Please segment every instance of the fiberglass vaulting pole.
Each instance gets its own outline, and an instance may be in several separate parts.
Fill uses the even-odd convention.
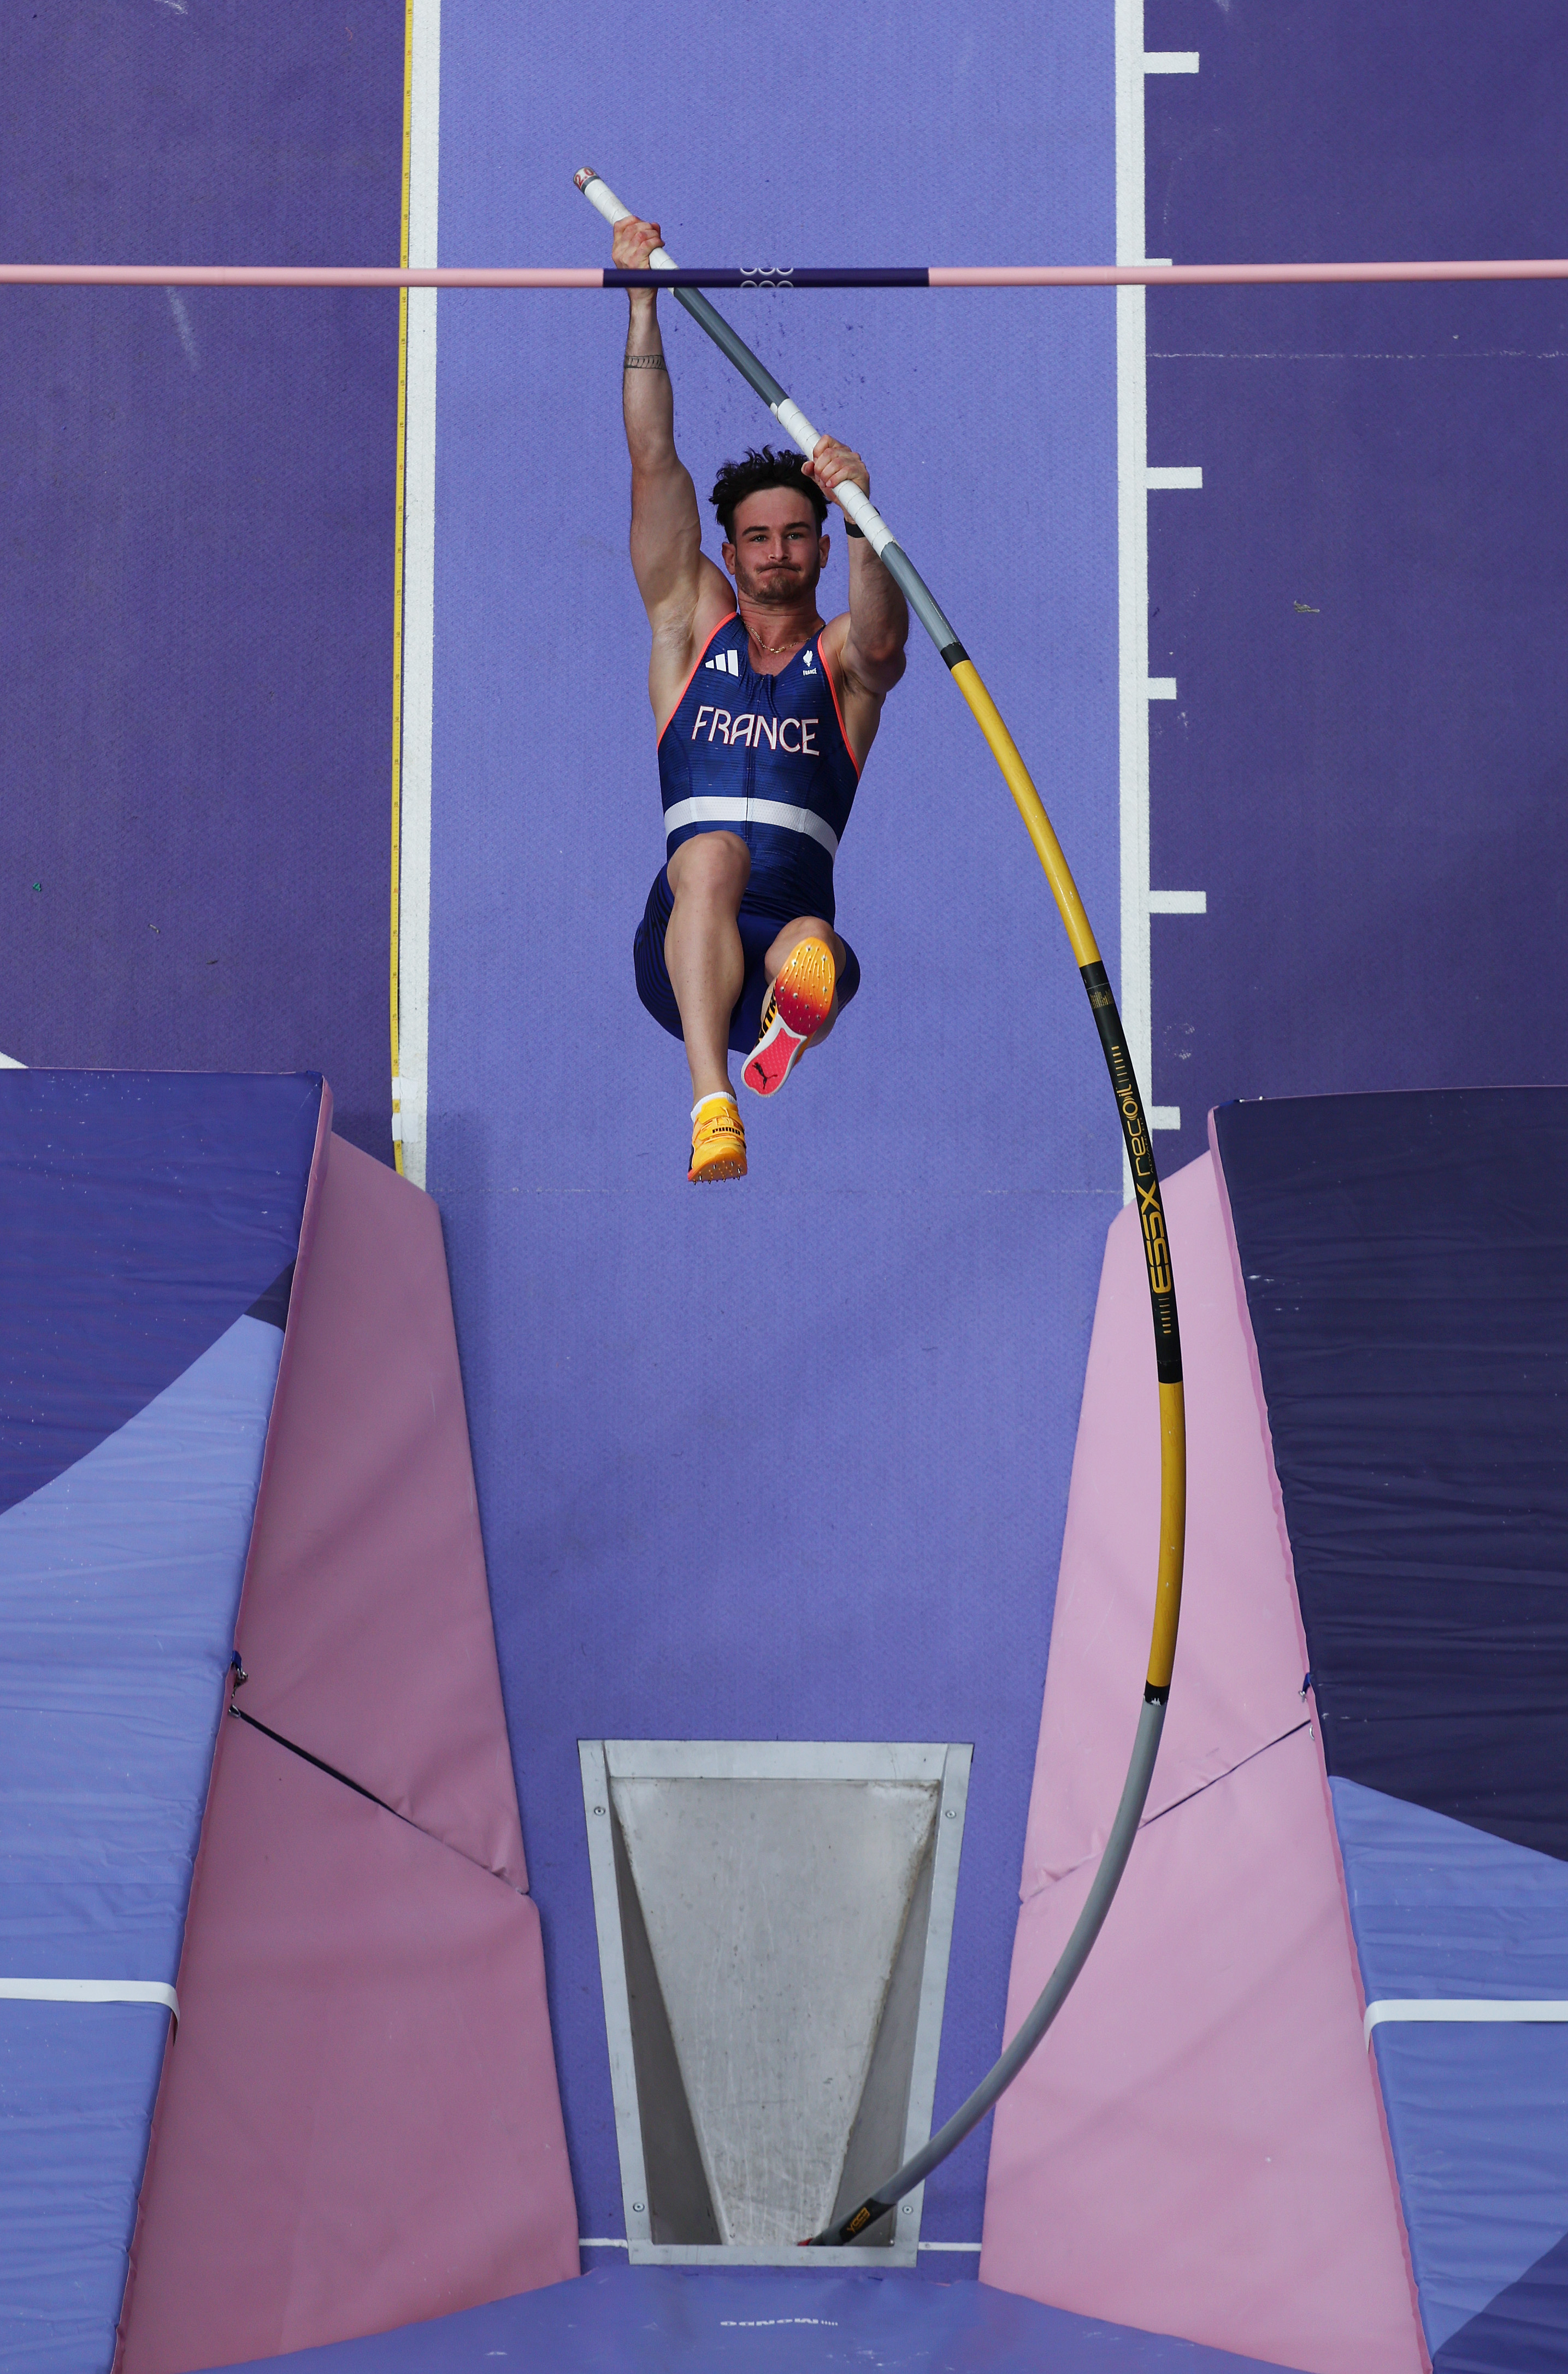
[[[1043,869],[1077,961],[1109,1071],[1138,1203],[1152,1303],[1161,1426],[1161,1511],[1153,1640],[1136,1735],[1119,1804],[1083,1909],[1047,1986],[988,2075],[934,2136],[843,2221],[810,2239],[816,2245],[846,2244],[863,2233],[945,2159],[988,2112],[1040,2042],[1085,1962],[1120,1882],[1146,1802],[1168,1699],[1179,1616],[1185,1535],[1186,1445],[1179,1331],[1171,1263],[1149,1126],[1114,998],[1084,908],[1047,816],[1014,743],[970,658],[924,582],[865,493],[846,481],[833,497],[871,544],[930,636],[967,702],[1014,798]],[[814,453],[819,432],[699,290],[677,285],[671,291],[738,369],[807,459]],[[612,226],[629,216],[601,178],[586,169],[575,177],[579,188]],[[661,246],[649,258],[655,271],[677,268]]]

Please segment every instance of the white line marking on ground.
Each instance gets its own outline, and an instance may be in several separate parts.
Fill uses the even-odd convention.
[[[1147,680],[1147,698],[1151,700],[1165,700],[1174,701],[1178,698],[1176,678],[1168,676],[1150,676]]]
[[[1181,914],[1200,915],[1207,914],[1206,895],[1203,891],[1151,890],[1148,899],[1149,911],[1153,914]]]
[[[1154,51],[1143,53],[1143,70],[1145,74],[1197,74],[1199,70],[1199,53],[1196,51]]]
[[[1201,467],[1187,465],[1166,466],[1151,465],[1146,472],[1146,483],[1149,490],[1176,489],[1201,489],[1203,482]]]

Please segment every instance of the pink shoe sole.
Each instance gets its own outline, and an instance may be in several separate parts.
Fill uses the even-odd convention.
[[[760,1096],[771,1096],[781,1087],[806,1043],[806,1037],[792,1031],[777,1014],[743,1067],[743,1083]]]
[[[836,986],[836,968],[831,950],[821,941],[809,939],[796,945],[778,975],[764,1010],[762,1033],[742,1072],[744,1084],[762,1097],[778,1093],[811,1037],[830,1016]]]

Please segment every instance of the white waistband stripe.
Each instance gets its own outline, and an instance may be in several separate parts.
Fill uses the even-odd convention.
[[[667,835],[698,823],[758,823],[790,830],[811,838],[836,856],[839,840],[824,819],[811,810],[765,799],[730,799],[715,795],[694,796],[665,809],[664,819]]]
[[[178,1999],[173,1986],[151,1981],[0,1977],[0,1999],[90,2004],[129,2003],[165,2005],[178,2021],[180,2015]]]
[[[1368,2004],[1363,2025],[1363,2039],[1369,2044],[1374,2027],[1388,2022],[1505,2023],[1568,2023],[1568,2000],[1445,1998],[1442,1999],[1383,1999]]]

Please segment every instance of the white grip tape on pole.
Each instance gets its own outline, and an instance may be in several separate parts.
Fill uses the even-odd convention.
[[[580,185],[582,194],[612,227],[632,217],[631,210],[624,206],[600,177],[595,176]],[[661,246],[650,252],[649,268],[659,270],[673,270],[676,268],[674,259],[664,247]]]
[[[612,227],[630,217],[630,210],[621,204],[601,177],[595,175],[579,183],[581,193]]]
[[[894,541],[890,531],[868,496],[851,482],[845,482],[836,490],[834,498],[861,532],[880,558],[886,546]]]
[[[771,407],[778,421],[808,460],[813,457],[819,434],[792,399],[786,397],[778,404]]]
[[[890,531],[868,496],[851,481],[845,481],[836,490],[832,499],[860,530],[879,558],[885,545],[893,540]],[[778,421],[807,459],[813,458],[820,435],[793,400],[788,397],[771,408]]]

